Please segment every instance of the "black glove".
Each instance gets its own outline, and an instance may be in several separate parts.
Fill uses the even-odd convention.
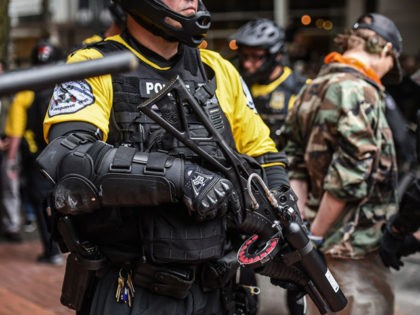
[[[379,254],[383,262],[386,267],[390,267],[399,270],[403,266],[403,262],[401,260],[401,251],[403,247],[404,243],[405,235],[397,233],[392,231],[392,219],[388,223],[384,224],[383,229],[383,235],[380,242]]]
[[[415,253],[420,251],[420,241],[411,234],[406,236],[405,236],[402,248],[401,247],[400,254],[402,256],[407,256]]]
[[[185,164],[184,181],[184,202],[188,209],[190,215],[199,221],[210,220],[225,214],[229,207],[239,207],[238,199],[235,195],[233,188],[233,184],[227,179],[215,173],[201,167],[195,164]],[[237,211],[237,209],[232,209],[233,211]]]

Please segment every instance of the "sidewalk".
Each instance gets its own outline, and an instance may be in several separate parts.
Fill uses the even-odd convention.
[[[54,266],[46,264],[37,263],[36,258],[42,251],[40,242],[37,240],[25,240],[23,244],[8,243],[0,241],[0,315],[66,315],[75,313],[60,304],[61,285],[63,279],[65,266]]]
[[[395,294],[395,315],[413,315],[420,314],[420,253],[404,258],[404,266],[398,271],[392,271],[394,276]],[[285,306],[285,294],[283,289],[273,286],[266,277],[259,277],[260,285],[261,289],[259,315],[288,315]],[[377,315],[383,315],[381,314],[374,314]]]
[[[41,246],[34,232],[29,237],[25,235],[26,240],[23,244],[6,243],[0,239],[0,315],[65,315],[76,314],[60,304],[61,288],[65,266],[54,266],[36,263],[36,258],[41,252]],[[420,253],[404,259],[405,265],[402,270],[395,272],[396,304],[396,315],[405,315],[420,314]],[[286,315],[284,297],[284,290],[271,285],[268,279],[264,278],[260,283],[262,291],[260,298],[260,311],[258,315]]]

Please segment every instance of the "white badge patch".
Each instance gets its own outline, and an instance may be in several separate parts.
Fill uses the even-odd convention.
[[[245,94],[247,102],[247,106],[257,114],[258,113],[254,103],[252,95],[247,85],[241,77],[241,79],[242,85],[244,94]]]
[[[48,113],[50,117],[63,114],[67,114],[74,113],[94,103],[95,98],[94,98],[92,90],[89,84],[85,81],[72,81],[70,82],[65,82],[56,86],[52,97],[50,102],[49,107]]]

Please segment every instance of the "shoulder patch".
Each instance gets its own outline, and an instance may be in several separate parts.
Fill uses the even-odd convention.
[[[65,82],[56,86],[53,93],[49,106],[48,113],[50,117],[63,114],[67,114],[74,113],[94,103],[95,99],[91,86],[87,82],[83,80],[84,81],[77,81]]]
[[[245,95],[247,102],[247,106],[257,114],[258,113],[256,108],[255,105],[252,95],[247,85],[241,77],[241,80],[243,91]]]

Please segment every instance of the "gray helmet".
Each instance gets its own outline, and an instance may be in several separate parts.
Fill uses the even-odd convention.
[[[239,49],[239,59],[241,59],[241,54],[240,50],[241,46],[266,49],[267,54],[262,64],[255,73],[250,73],[245,70],[241,61],[239,64],[239,70],[243,78],[248,85],[251,85],[258,82],[264,84],[268,82],[268,79],[274,68],[282,62],[277,57],[277,56],[284,53],[285,47],[285,31],[277,25],[274,21],[262,18],[250,21],[238,29],[230,38],[236,40],[236,43]]]
[[[284,52],[285,40],[285,33],[283,29],[277,25],[274,21],[267,19],[262,18],[250,21],[238,29],[230,38],[235,40],[238,46],[244,45],[242,46],[257,47],[266,49],[271,54],[275,54]]]
[[[198,1],[198,8],[197,13],[193,16],[184,16],[173,11],[160,0],[113,0],[117,3],[141,25],[153,33],[157,35],[173,41],[179,41],[191,46],[198,46],[204,39],[211,24],[210,15],[201,0]],[[169,18],[179,22],[182,28],[177,28],[167,23],[166,18]]]

